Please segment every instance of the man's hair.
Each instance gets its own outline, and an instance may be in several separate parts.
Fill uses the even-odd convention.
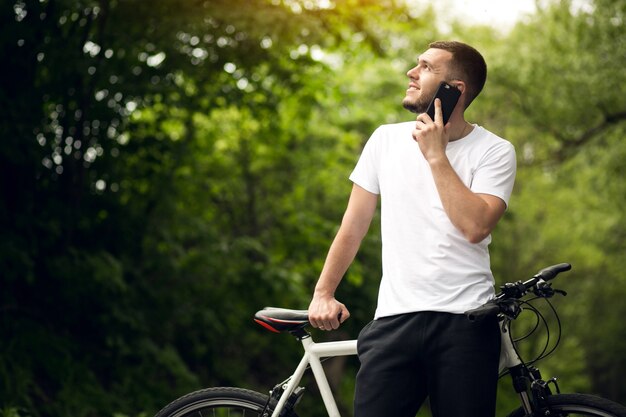
[[[442,49],[452,53],[452,58],[450,63],[448,75],[450,79],[458,79],[464,81],[467,86],[467,100],[465,104],[466,108],[477,97],[484,87],[487,75],[487,68],[485,60],[479,52],[474,48],[461,42],[455,41],[437,41],[429,44],[429,48]]]

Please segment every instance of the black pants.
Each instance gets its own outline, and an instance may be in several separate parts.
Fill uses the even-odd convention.
[[[495,404],[500,348],[500,334],[496,319],[475,323],[469,322],[464,315],[434,312],[419,312],[383,318],[370,322],[361,332],[358,339],[358,352],[361,367],[357,375],[355,395],[355,417],[414,417],[428,395],[433,417],[489,417],[495,415]]]

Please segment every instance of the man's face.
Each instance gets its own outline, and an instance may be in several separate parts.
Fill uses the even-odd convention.
[[[418,57],[418,64],[406,73],[409,78],[409,87],[406,91],[406,95],[402,103],[406,109],[418,114],[426,112],[428,106],[441,82],[446,81],[448,72],[448,64],[452,57],[452,53],[446,50],[431,48]]]

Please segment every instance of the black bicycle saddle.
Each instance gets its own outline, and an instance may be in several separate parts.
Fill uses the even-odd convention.
[[[309,325],[307,310],[296,310],[272,307],[265,307],[265,308],[255,313],[254,320],[259,324],[268,330],[277,333],[298,331]]]

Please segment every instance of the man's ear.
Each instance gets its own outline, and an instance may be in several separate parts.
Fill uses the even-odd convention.
[[[450,83],[450,84],[459,90],[462,94],[466,92],[467,87],[464,81],[458,80],[456,80]]]

